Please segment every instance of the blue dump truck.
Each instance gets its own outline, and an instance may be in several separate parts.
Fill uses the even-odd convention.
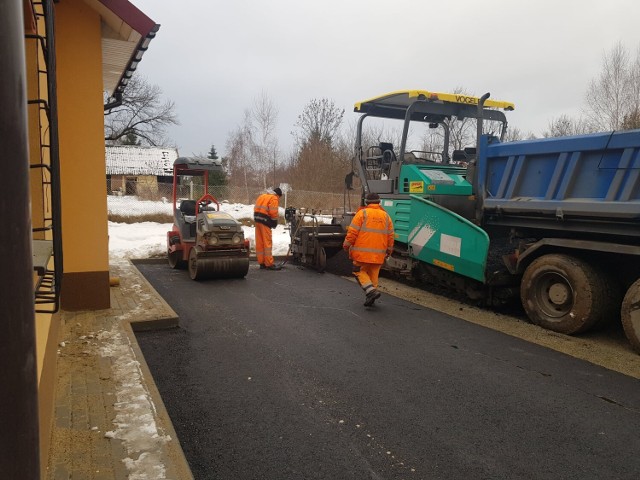
[[[581,136],[502,142],[508,124],[504,112],[514,109],[513,103],[490,100],[488,93],[481,98],[417,90],[395,92],[357,103],[354,110],[360,114],[353,167],[346,180],[349,189],[359,180],[362,198],[370,191],[380,194],[382,207],[393,217],[397,246],[383,268],[395,274],[452,287],[483,303],[497,305],[518,297],[532,323],[564,334],[578,334],[620,319],[632,346],[640,353],[640,131],[607,132]],[[293,257],[318,267],[341,247],[341,234],[355,213],[347,209],[329,225],[298,228],[292,239]],[[399,149],[388,143],[363,146],[363,123],[370,117],[403,121],[403,132]],[[444,148],[437,152],[408,150],[408,136],[416,121],[441,130]],[[450,153],[449,141],[453,121],[476,120],[477,145]]]

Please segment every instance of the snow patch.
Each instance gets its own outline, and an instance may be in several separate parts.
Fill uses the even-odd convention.
[[[166,241],[168,231],[172,230],[172,224],[152,222],[124,223],[108,222],[110,263],[114,265],[123,265],[127,259],[136,259],[158,257],[165,257],[167,248]],[[108,196],[108,204],[109,212],[124,215],[133,215],[147,213],[154,211],[171,214],[172,205],[157,201],[142,201],[132,202],[130,197],[120,197]],[[272,231],[273,251],[274,256],[283,256],[288,253],[290,238],[289,230],[283,225],[279,225]],[[221,203],[220,210],[228,213],[238,220],[242,219],[253,218],[253,205]],[[245,236],[250,242],[252,252],[255,252],[255,227],[243,226]],[[284,217],[284,209],[280,208],[280,215]]]
[[[112,422],[116,429],[105,433],[105,437],[120,440],[127,452],[128,458],[123,460],[129,472],[129,479],[148,480],[159,480],[166,479],[166,469],[161,455],[162,447],[172,438],[160,431],[155,421],[157,414],[153,400],[144,385],[144,377],[127,336],[116,325],[109,331],[102,331],[97,336],[102,342],[99,352],[102,357],[111,358],[111,373],[115,383],[116,397],[114,408],[116,415]]]

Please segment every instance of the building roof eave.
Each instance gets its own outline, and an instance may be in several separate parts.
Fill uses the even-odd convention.
[[[104,90],[110,98],[117,98],[121,96],[148,47],[149,43],[155,37],[160,26],[127,0],[83,0],[100,15],[102,24],[103,80]]]

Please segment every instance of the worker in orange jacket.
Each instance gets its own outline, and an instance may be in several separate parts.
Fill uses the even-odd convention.
[[[271,191],[261,194],[257,199],[254,207],[255,239],[256,256],[261,269],[276,270],[281,270],[280,266],[275,265],[272,253],[272,229],[277,227],[279,198],[283,195],[281,189],[276,187]]]
[[[375,193],[368,193],[365,199],[365,207],[357,212],[348,228],[343,247],[348,253],[354,264],[353,273],[366,295],[364,306],[372,306],[381,294],[377,289],[379,272],[386,258],[392,254],[394,242],[394,231],[391,218],[380,205],[380,197]]]

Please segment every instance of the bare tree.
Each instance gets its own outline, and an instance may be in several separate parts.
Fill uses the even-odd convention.
[[[336,138],[332,145],[317,139],[312,139],[299,149],[293,159],[293,164],[289,170],[290,182],[295,189],[339,193],[344,191],[344,177],[351,171],[350,158],[350,152],[352,152],[352,141],[348,144],[340,141]]]
[[[261,172],[263,188],[267,188],[267,178],[272,179],[274,185],[276,181],[276,172],[278,153],[278,143],[275,135],[275,131],[277,124],[278,110],[267,94],[263,91],[254,101],[250,114],[249,124],[253,134],[254,132],[252,145],[253,161],[257,171]]]
[[[531,138],[532,134],[525,135],[519,128],[515,127],[508,127],[504,137],[505,142],[522,140],[526,137]]]
[[[227,153],[225,157],[228,161],[229,183],[231,185],[244,187],[247,193],[247,202],[251,202],[249,191],[249,185],[254,185],[257,179],[257,176],[251,161],[253,140],[250,125],[250,112],[246,109],[243,123],[232,132],[227,140],[226,145]]]
[[[550,121],[547,130],[541,135],[544,137],[555,137],[577,135],[588,133],[591,131],[590,123],[586,121],[582,118],[574,119],[566,115],[560,115],[560,116]]]
[[[342,148],[337,148],[337,138],[344,114],[344,109],[339,109],[332,100],[322,98],[310,100],[304,107],[295,124],[297,130],[292,133],[297,143],[297,150],[292,160],[289,170],[290,182],[295,188],[305,190],[342,191],[344,183],[344,176],[349,170],[349,152],[353,147],[347,149],[346,154]]]
[[[632,62],[629,75],[630,79],[629,90],[629,110],[624,116],[622,128],[625,129],[636,129],[640,128],[640,46],[639,46]]]
[[[138,74],[134,74],[127,85],[120,105],[105,111],[105,140],[108,144],[115,145],[127,142],[131,143],[131,139],[139,138],[143,144],[154,145],[167,145],[165,126],[179,124],[174,102],[169,100],[162,102],[162,90],[156,85],[150,84],[146,79]]]
[[[625,128],[625,118],[628,122],[639,115],[640,109],[640,49],[636,50],[634,58],[620,41],[610,51],[605,53],[602,60],[602,69],[599,76],[590,82],[585,98],[585,114],[593,131],[614,130]]]
[[[460,150],[467,146],[474,145],[477,131],[475,120],[468,118],[458,119],[456,116],[448,120],[450,140],[450,148],[454,150]],[[471,95],[462,86],[458,86],[453,89],[452,93],[466,95]],[[442,134],[439,128],[436,134]]]
[[[345,110],[337,107],[333,101],[325,98],[319,99],[312,99],[304,108],[302,112],[299,116],[295,125],[300,131],[292,133],[301,147],[306,143],[316,141],[325,142],[331,145],[335,134],[340,128]]]
[[[227,157],[229,164],[229,179],[231,185],[242,185],[246,187],[260,185],[266,189],[272,179],[275,184],[279,153],[277,140],[275,136],[277,121],[278,109],[263,91],[254,101],[251,108],[245,110],[243,120],[239,126],[232,132],[226,142]]]
[[[552,137],[583,134],[592,132],[612,130],[623,130],[640,128],[640,47],[633,56],[622,43],[618,42],[610,51],[604,53],[602,59],[602,69],[599,75],[591,81],[585,95],[585,104],[583,108],[584,117],[572,118],[566,115],[562,115],[550,121],[547,130],[543,133],[543,137]]]
[[[436,129],[430,128],[424,132],[422,150],[427,153],[424,156],[425,159],[439,162],[445,161],[444,156],[444,137],[440,131],[439,133]]]
[[[627,130],[636,129],[640,129],[640,110],[636,110],[627,114],[623,120],[622,129]]]
[[[399,150],[402,136],[402,124],[391,125],[380,123],[373,123],[369,124],[365,121],[361,139],[363,149],[366,151],[369,147],[376,147],[380,145],[380,143],[391,143],[396,151]],[[355,139],[355,126],[354,128],[353,138]]]

